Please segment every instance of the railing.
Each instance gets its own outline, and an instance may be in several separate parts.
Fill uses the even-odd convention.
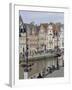
[[[44,58],[48,57],[46,58],[51,57],[59,57],[64,54],[62,53],[64,52],[58,51],[51,51],[53,52],[49,51],[51,52],[45,52],[39,53],[32,55],[28,55],[28,59],[30,60],[31,59],[39,59],[42,58],[40,59]],[[25,57],[23,56],[19,58],[21,60],[19,61],[24,61],[25,59]]]

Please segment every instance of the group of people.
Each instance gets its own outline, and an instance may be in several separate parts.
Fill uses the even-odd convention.
[[[50,73],[51,73],[55,70],[56,70],[55,66],[53,64],[52,67],[48,67],[48,69],[44,69],[41,75],[41,73],[38,74],[36,78],[43,78]]]
[[[36,78],[43,78],[41,74],[39,73],[38,77]]]

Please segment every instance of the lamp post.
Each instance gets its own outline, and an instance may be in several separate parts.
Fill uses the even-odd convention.
[[[34,64],[33,63],[29,64],[29,59],[28,57],[29,53],[28,52],[29,48],[28,41],[29,39],[27,31],[28,33],[27,28],[27,26],[25,25],[26,38],[26,46],[25,59],[25,64],[23,65],[24,69],[24,78],[27,79],[28,79],[29,75],[28,77],[29,72],[33,69],[31,68]]]
[[[58,31],[57,33],[57,71],[59,68],[59,60],[58,62],[59,52],[58,41]]]
[[[25,37],[24,36],[22,36],[24,40],[23,43],[24,41],[24,45],[25,47],[25,43],[26,45],[26,51],[25,48],[23,48],[23,53],[24,57],[23,55],[24,63],[20,65],[24,68],[24,78],[27,79],[28,77],[28,43],[27,34],[27,30],[26,25],[22,24],[21,28],[20,26],[19,26],[21,33],[26,34]],[[25,38],[26,37],[26,43],[25,42]]]
[[[25,59],[24,72],[24,78],[27,79],[28,77],[28,41],[27,28],[25,24],[25,30],[26,28],[25,32],[26,30],[26,50],[25,55]]]

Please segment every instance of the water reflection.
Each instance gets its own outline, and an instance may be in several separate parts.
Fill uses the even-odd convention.
[[[31,69],[28,73],[28,77],[31,78],[37,78],[37,77],[39,73],[43,76],[47,73],[49,73],[47,72],[51,69],[49,68],[54,66],[56,69],[57,65],[57,57],[49,57],[47,58],[40,59],[34,60],[35,59],[29,60],[28,64],[29,63],[30,64],[34,64],[30,67]],[[23,64],[26,62],[22,62],[19,66],[19,78],[22,79],[24,78],[24,67],[22,67],[22,63]]]

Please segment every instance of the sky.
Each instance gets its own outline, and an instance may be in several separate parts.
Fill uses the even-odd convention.
[[[19,16],[20,14],[22,18],[24,23],[28,23],[28,24],[32,22],[34,22],[34,24],[40,25],[40,23],[48,23],[52,22],[55,23],[59,22],[63,24],[64,24],[64,13],[62,12],[46,12],[40,11],[42,12],[34,11],[28,11],[20,10],[19,12]]]

